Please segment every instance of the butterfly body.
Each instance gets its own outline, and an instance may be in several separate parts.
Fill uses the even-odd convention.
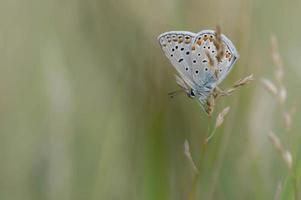
[[[177,83],[186,92],[189,97],[198,99],[202,106],[205,104],[208,97],[215,87],[224,80],[224,78],[228,75],[239,56],[233,43],[223,34],[219,35],[214,31],[210,30],[205,30],[198,33],[194,33],[185,31],[172,31],[161,34],[158,38],[158,40],[163,51],[174,67],[179,74],[176,78]]]

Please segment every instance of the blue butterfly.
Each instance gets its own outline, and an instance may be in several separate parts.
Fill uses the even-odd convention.
[[[176,77],[177,84],[186,92],[189,97],[197,99],[203,107],[206,102],[213,89],[217,87],[226,77],[228,75],[239,56],[233,43],[223,34],[218,34],[212,30],[205,30],[198,33],[195,33],[183,31],[172,31],[161,34],[158,38],[161,47],[166,56],[180,75]]]

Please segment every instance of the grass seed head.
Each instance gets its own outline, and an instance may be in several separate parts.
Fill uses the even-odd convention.
[[[216,48],[217,52],[216,59],[217,57],[217,59],[219,63],[222,59],[224,55],[224,45],[222,41],[221,34],[221,30],[220,26],[216,26],[216,30],[215,35],[216,39],[214,40],[214,44]]]
[[[223,124],[225,116],[229,113],[230,107],[227,107],[223,109],[223,111],[218,114],[218,116],[216,120],[215,128],[218,128],[219,127]]]
[[[272,144],[275,148],[280,154],[283,160],[287,166],[290,171],[292,168],[293,163],[293,159],[291,154],[289,150],[285,149],[280,140],[276,135],[274,132],[270,131],[269,135],[268,135],[270,140]]]
[[[278,97],[278,90],[276,86],[273,82],[268,79],[264,79],[264,77],[261,81],[268,92],[270,92],[273,96]]]

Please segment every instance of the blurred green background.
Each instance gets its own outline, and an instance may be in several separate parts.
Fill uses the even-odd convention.
[[[301,42],[300,38],[301,0],[284,1],[278,0],[212,0],[208,1],[184,0],[43,0],[0,0],[0,199],[7,200],[69,200],[85,199],[98,200],[164,200],[168,199],[179,200],[187,199],[192,187],[193,171],[183,152],[183,144],[186,138],[190,143],[192,157],[198,162],[201,143],[207,135],[208,119],[197,103],[183,95],[173,99],[168,98],[167,93],[178,88],[173,78],[175,71],[161,50],[156,39],[160,33],[172,30],[185,30],[195,32],[205,29],[214,29],[217,23],[237,47],[240,57],[233,70],[220,87],[227,88],[236,80],[253,73],[255,78],[252,84],[245,87],[231,96],[219,100],[210,124],[225,106],[232,107],[229,114],[209,145],[202,166],[200,179],[197,185],[196,199],[265,199],[273,199],[279,182],[282,186],[281,199],[294,199],[290,173],[279,155],[268,139],[268,131],[273,130],[286,148],[292,152],[295,175],[299,181],[299,159],[301,155],[300,136],[300,88],[301,70],[299,62]],[[279,41],[279,50],[284,62],[285,79],[288,95],[285,110],[295,103],[297,108],[290,133],[285,132],[280,108],[275,99],[265,91],[259,80],[263,77],[272,79],[274,70],[270,50],[270,34],[275,34]]]

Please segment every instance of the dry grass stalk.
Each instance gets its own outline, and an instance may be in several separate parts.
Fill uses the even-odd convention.
[[[271,55],[274,66],[274,80],[272,81],[276,83],[275,85],[271,80],[264,79],[263,83],[265,87],[271,94],[277,98],[279,106],[282,110],[282,114],[285,128],[287,132],[291,129],[292,125],[292,116],[295,111],[294,105],[289,113],[285,108],[285,104],[287,101],[287,90],[283,83],[284,71],[283,62],[280,55],[278,48],[278,43],[276,37],[272,35],[271,38]],[[293,183],[294,187],[295,199],[298,199],[298,187],[296,174],[293,170],[293,158],[291,153],[289,150],[285,149],[278,137],[271,131],[269,135],[270,140],[274,146],[281,156],[284,162],[288,168],[293,177]],[[279,199],[278,197],[274,199]]]
[[[221,113],[220,112],[216,120],[215,128],[217,128],[221,126],[223,124],[225,116],[227,115],[230,109],[230,107],[228,107],[224,108],[224,109]]]
[[[294,106],[292,106],[289,112],[285,111],[283,113],[284,122],[286,130],[287,131],[289,131],[291,129],[292,125],[292,121],[293,115],[294,115],[296,111],[296,107]]]
[[[237,90],[241,87],[249,84],[254,80],[253,75],[252,73],[251,75],[250,75],[239,80],[230,88],[224,91],[220,91],[220,96],[228,96],[232,94],[233,92]]]
[[[208,63],[210,67],[215,68],[214,62],[208,51],[206,49],[205,53],[208,59]]]
[[[267,91],[271,93],[273,96],[277,98],[280,104],[280,105],[284,105],[286,103],[287,99],[287,90],[283,83],[284,71],[283,63],[278,49],[278,44],[277,39],[273,34],[271,37],[271,55],[274,66],[275,67],[274,72],[274,78],[277,85],[275,84],[270,80],[266,79],[262,79],[262,82]],[[292,118],[293,112],[289,112],[284,109],[284,106],[280,106],[283,108],[282,113],[283,118],[284,120],[284,124],[287,131],[291,130],[292,122]]]
[[[292,170],[293,160],[292,156],[289,150],[286,150],[282,144],[279,138],[271,131],[270,131],[269,135],[268,135],[271,142],[276,149],[280,154],[282,156],[283,160],[287,166],[289,170]]]
[[[224,121],[226,115],[229,113],[230,107],[227,107],[223,109],[223,111],[219,113],[216,119],[216,122],[213,130],[207,138],[205,139],[204,144],[207,144],[209,141],[214,135],[216,131],[216,129],[222,125]]]
[[[278,97],[281,104],[284,104],[286,100],[287,96],[287,92],[286,88],[282,85],[281,85],[278,91]]]
[[[287,96],[287,92],[286,88],[282,85],[278,87],[274,84],[271,80],[263,78],[261,82],[262,82],[267,91],[271,93],[273,96],[277,98],[280,104],[284,104],[286,101]]]
[[[239,80],[230,88],[224,91],[218,88],[219,87],[214,88],[214,89],[208,98],[206,102],[205,110],[208,115],[211,116],[211,115],[214,110],[216,100],[220,97],[225,96],[230,96],[233,92],[238,90],[241,87],[246,85],[250,83],[254,80],[253,75],[252,73],[251,75],[250,75]]]
[[[205,111],[210,117],[214,110],[215,104],[217,98],[223,96],[228,96],[230,95],[240,87],[249,84],[253,79],[253,75],[250,75],[236,82],[232,87],[225,91],[223,91],[216,87],[213,90],[207,99],[204,108]],[[222,39],[220,26],[216,26],[215,37],[214,44],[216,48],[217,53],[216,58],[218,62],[220,62],[224,55],[224,45]],[[218,68],[216,66],[214,61],[215,61],[210,55],[208,51],[205,51],[206,55],[208,59],[208,63],[214,73],[216,78],[218,78],[219,72]]]
[[[215,99],[213,95],[214,94],[210,94],[206,101],[205,110],[205,112],[208,114],[209,118],[212,114],[214,110],[215,104]]]
[[[191,165],[193,170],[195,173],[195,174],[199,174],[199,172],[195,164],[195,163],[192,158],[190,150],[189,142],[186,140],[185,139],[184,146],[184,153],[185,155],[188,159]]]
[[[271,81],[267,79],[263,78],[261,81],[268,92],[270,92],[273,96],[278,97],[278,89],[275,84]]]
[[[276,85],[271,81],[267,79],[263,79],[262,82],[267,90],[274,96],[277,97],[277,98],[281,104],[284,104],[286,101],[287,95],[287,91],[284,85],[283,84],[284,71],[283,62],[282,60],[279,52],[277,38],[273,35],[272,35],[270,41],[271,39],[271,55],[274,67],[275,67],[274,72],[274,78],[277,85]]]
[[[290,113],[286,112],[284,112],[283,115],[285,127],[288,132],[291,128],[292,124],[292,118]]]
[[[220,62],[224,55],[224,45],[222,41],[221,34],[221,30],[220,26],[216,26],[216,30],[215,35],[216,39],[214,40],[214,44],[216,48],[217,52],[217,56],[216,57],[218,61],[219,62]]]
[[[219,71],[215,64],[215,63],[212,57],[211,57],[209,52],[207,51],[205,51],[205,53],[208,59],[208,63],[210,68],[214,73],[216,79],[218,79]]]
[[[282,188],[282,186],[281,182],[278,182],[275,194],[274,196],[274,200],[280,200]]]
[[[273,63],[276,68],[274,71],[274,76],[277,81],[281,84],[283,79],[284,73],[283,66],[283,62],[280,55],[279,51],[277,38],[273,35],[271,37],[271,54]]]
[[[246,85],[250,83],[254,80],[253,75],[254,74],[252,74],[248,76],[239,80],[235,83],[233,87],[236,88]]]

